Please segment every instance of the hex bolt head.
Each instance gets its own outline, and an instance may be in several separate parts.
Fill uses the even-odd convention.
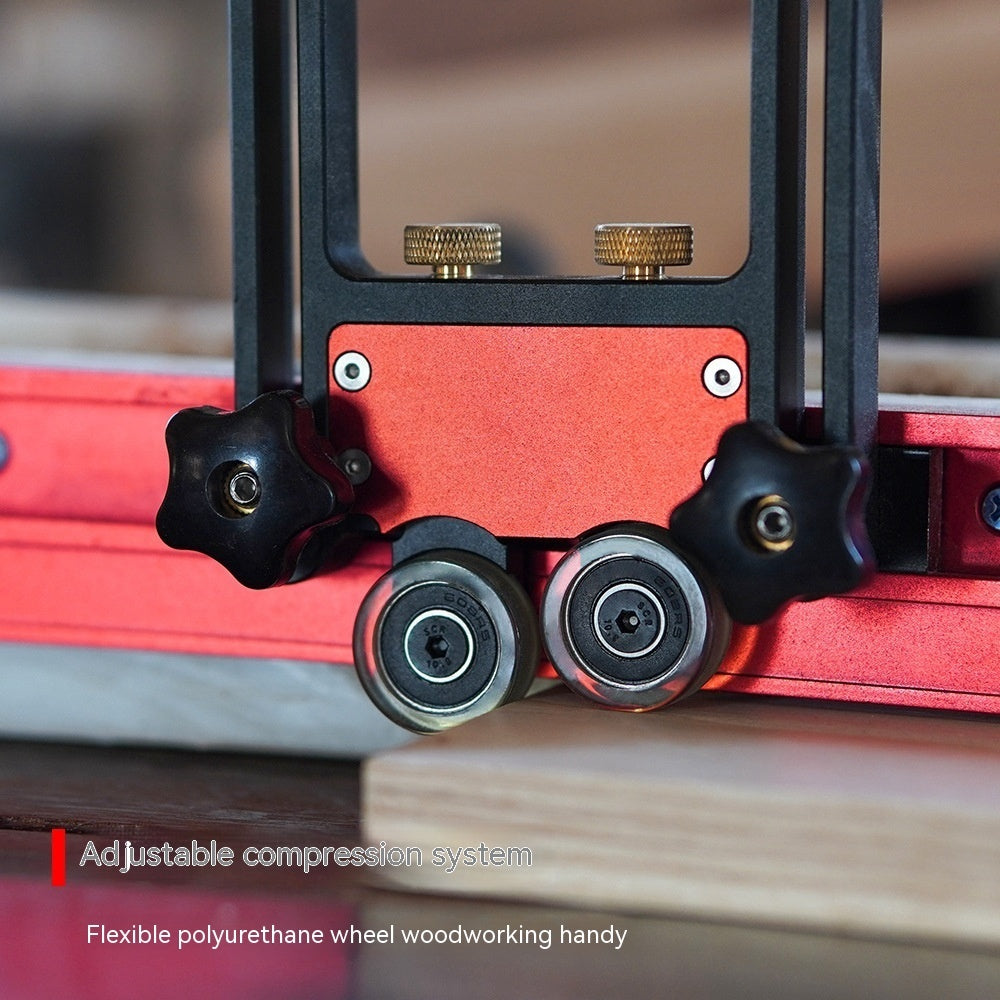
[[[403,647],[408,666],[417,677],[428,683],[441,684],[455,681],[469,669],[476,655],[476,645],[475,638],[470,628],[460,615],[444,607],[435,607],[423,611],[415,616],[409,624],[404,634]]]
[[[430,637],[427,641],[425,648],[428,656],[434,659],[440,659],[447,656],[450,648],[448,640],[443,635],[436,635]]]
[[[618,657],[635,659],[649,653],[663,637],[668,615],[666,608],[652,588],[637,582],[623,582],[614,584],[597,596],[592,615],[592,624],[594,635],[603,648]]]
[[[616,627],[618,628],[619,632],[625,635],[632,635],[637,631],[641,623],[639,616],[634,610],[623,610],[615,620]]]

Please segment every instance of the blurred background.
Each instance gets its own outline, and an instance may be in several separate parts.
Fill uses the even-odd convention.
[[[696,226],[695,274],[724,274],[738,268],[747,250],[748,3],[744,0],[433,0],[360,0],[362,244],[370,260],[383,271],[403,271],[400,236],[405,223],[484,219],[504,223],[507,272],[593,274],[592,227],[601,221],[685,221]],[[144,297],[187,303],[219,303],[218,312],[200,313],[203,333],[195,344],[154,324],[143,336],[163,338],[165,348],[223,353],[229,348],[230,246],[226,4],[222,0],[3,0],[0,10],[0,287],[20,293],[0,299],[0,339],[44,336],[17,307],[25,290]],[[885,0],[882,241],[883,330],[985,337],[1000,336],[1000,19],[995,0]],[[822,4],[812,3],[809,266],[810,317],[818,311],[822,48]]]

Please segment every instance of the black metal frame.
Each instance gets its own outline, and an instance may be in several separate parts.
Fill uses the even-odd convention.
[[[602,277],[494,277],[446,282],[376,273],[365,259],[358,242],[358,188],[356,0],[297,0],[300,249],[302,326],[301,385],[323,432],[327,424],[328,340],[331,329],[348,322],[520,325],[734,326],[748,339],[749,416],[798,435],[803,407],[805,79],[807,0],[753,0],[751,28],[750,248],[744,264],[734,276],[637,283]],[[880,0],[828,0],[824,225],[825,433],[829,441],[873,447],[877,407],[877,244]],[[267,389],[292,384],[293,357],[289,279],[294,270],[290,237],[289,70],[289,0],[231,0],[234,155],[234,232],[237,401],[240,406]]]
[[[234,307],[236,403],[240,408],[268,390],[291,387],[296,377],[292,314],[293,267],[291,213],[292,182],[289,23],[288,0],[231,0],[229,15],[230,30],[233,191]]]
[[[854,444],[873,455],[877,428],[879,197],[882,0],[827,0],[824,160],[823,343],[824,438],[831,444]]]

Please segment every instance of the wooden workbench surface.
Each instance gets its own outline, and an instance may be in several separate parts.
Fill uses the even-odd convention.
[[[234,997],[314,996],[354,998],[538,998],[546,1000],[660,996],[707,997],[985,997],[1000,990],[1000,961],[989,948],[886,938],[878,935],[807,933],[793,923],[769,927],[738,920],[693,919],[680,912],[641,915],[623,902],[575,905],[394,893],[353,868],[317,867],[308,873],[272,867],[134,868],[127,874],[75,864],[91,839],[100,847],[128,839],[137,845],[212,841],[242,851],[245,846],[369,844],[359,828],[359,783],[356,765],[310,759],[18,743],[0,744],[0,973],[4,998],[177,996]],[[250,944],[184,948],[85,943],[91,923],[110,928],[157,924],[176,933],[181,927],[251,928],[269,925],[395,934],[394,942],[319,946]],[[772,754],[770,781],[783,771],[804,780],[830,741],[844,741],[845,710],[815,708],[813,717],[827,719],[807,737],[792,706],[783,735],[798,734],[803,752],[791,758]],[[540,739],[556,751],[558,715],[566,708],[591,727],[665,721],[670,713],[638,719],[562,705],[558,699],[529,706]],[[867,713],[871,740],[885,753],[906,751],[909,744],[900,734],[910,716]],[[524,943],[401,943],[402,930],[453,933],[521,934]],[[459,834],[443,809],[433,835],[443,844],[486,837],[495,817],[489,811]],[[50,886],[50,828],[67,828],[67,885]],[[734,811],[719,866],[738,872],[740,856],[753,854]],[[409,752],[411,762],[449,752],[449,739],[430,738]],[[946,719],[934,739],[941,768],[956,758]],[[561,805],[553,793],[524,822],[554,822]],[[712,727],[719,733],[736,726],[730,701],[715,699],[722,716]],[[985,739],[964,751],[987,759],[993,754]],[[589,944],[559,940],[563,932],[595,936]],[[642,842],[620,843],[621,853],[641,856]],[[705,746],[689,733],[686,741],[688,759]],[[429,798],[420,816],[426,822],[441,803]],[[608,753],[607,766],[629,751],[627,742]],[[934,878],[935,858],[913,877]],[[695,719],[673,715],[678,734]],[[765,758],[758,755],[735,764],[744,771]],[[764,739],[761,729],[746,723],[746,735]],[[650,801],[650,812],[661,815],[665,803]]]
[[[365,768],[364,820],[366,838],[433,850],[433,845],[478,842],[525,851],[492,864],[403,866],[388,873],[410,888],[536,900],[617,910],[806,926],[828,931],[950,941],[994,947],[1000,942],[1000,728],[996,719],[701,693],[666,711],[644,715],[608,712],[559,689],[506,708],[435,739],[415,743],[370,759]]]

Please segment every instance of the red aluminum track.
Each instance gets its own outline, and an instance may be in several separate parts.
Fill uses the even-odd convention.
[[[168,475],[162,429],[175,410],[192,405],[231,406],[231,382],[221,378],[55,370],[0,366],[0,429],[10,455],[0,474],[0,640],[349,663],[354,615],[365,592],[390,563],[386,545],[366,546],[347,566],[296,585],[257,593],[243,589],[221,567],[202,555],[168,549],[157,538],[152,522]],[[978,502],[985,487],[1000,480],[1000,416],[889,411],[880,414],[881,443],[941,449],[940,575],[879,574],[870,585],[848,596],[792,605],[765,626],[738,630],[727,659],[709,687],[736,691],[1000,713],[1000,537],[979,523]],[[536,590],[557,555],[539,558]]]

